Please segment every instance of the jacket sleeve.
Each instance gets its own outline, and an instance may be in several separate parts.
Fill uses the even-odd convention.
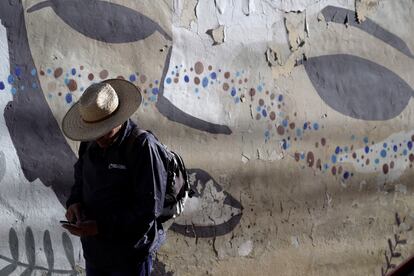
[[[97,217],[98,233],[106,236],[121,235],[132,235],[137,238],[144,236],[153,226],[156,219],[161,213],[163,206],[167,176],[167,172],[165,168],[166,156],[164,151],[150,134],[145,134],[145,138],[138,142],[137,156],[132,177],[132,199],[129,204],[126,204],[113,212]],[[126,153],[130,155],[135,153]]]
[[[85,142],[81,142],[79,149],[78,155],[79,157],[77,161],[74,165],[74,185],[72,186],[70,195],[67,201],[66,202],[66,206],[67,208],[71,205],[75,203],[81,203],[82,201],[82,168],[83,164],[82,157],[87,147],[87,143]]]

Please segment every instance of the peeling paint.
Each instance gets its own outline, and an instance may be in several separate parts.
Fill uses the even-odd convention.
[[[367,16],[375,10],[379,4],[379,0],[355,0],[355,6],[356,16],[359,23],[360,23],[366,20]]]
[[[214,29],[211,29],[206,32],[209,36],[210,35],[214,42],[213,41],[213,45],[219,45],[223,43],[224,43],[225,39],[225,30],[224,25],[220,25],[220,26]]]

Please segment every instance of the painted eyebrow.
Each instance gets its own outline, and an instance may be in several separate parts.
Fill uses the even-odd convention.
[[[372,20],[368,18],[364,21],[360,23],[356,20],[355,11],[343,8],[332,6],[326,6],[321,12],[325,18],[326,22],[331,22],[343,24],[347,22],[351,26],[358,28],[370,34],[391,46],[409,57],[414,59],[414,56],[405,42],[399,37],[383,28]]]

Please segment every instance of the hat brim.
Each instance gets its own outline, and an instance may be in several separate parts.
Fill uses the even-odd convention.
[[[119,103],[118,109],[108,118],[104,120],[92,123],[85,122],[82,118],[79,111],[79,102],[76,102],[68,111],[62,121],[62,128],[63,132],[69,139],[77,141],[91,141],[100,138],[114,128],[122,124],[135,112],[142,102],[142,97],[139,88],[132,83],[128,81],[120,79],[109,79],[102,82],[110,84],[118,95]]]

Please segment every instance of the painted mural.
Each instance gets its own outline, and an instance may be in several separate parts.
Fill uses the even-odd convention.
[[[168,242],[159,253],[155,272],[164,275],[222,275],[230,273],[245,275],[260,271],[262,275],[273,275],[277,266],[281,275],[302,275],[310,271],[316,275],[385,275],[412,253],[414,217],[411,181],[414,158],[414,133],[412,111],[414,48],[412,30],[413,2],[408,0],[325,0],[275,1],[269,0],[213,1],[191,0],[156,1],[50,0],[12,0],[0,2],[0,101],[5,113],[1,120],[0,175],[0,218],[0,275],[28,275],[81,274],[83,263],[79,241],[62,230],[57,222],[64,216],[64,204],[70,189],[78,144],[65,139],[60,128],[62,117],[90,84],[109,78],[127,79],[139,87],[143,96],[143,104],[133,117],[138,124],[153,131],[165,144],[181,153],[186,161],[195,195],[189,201],[185,211],[170,227]]]

